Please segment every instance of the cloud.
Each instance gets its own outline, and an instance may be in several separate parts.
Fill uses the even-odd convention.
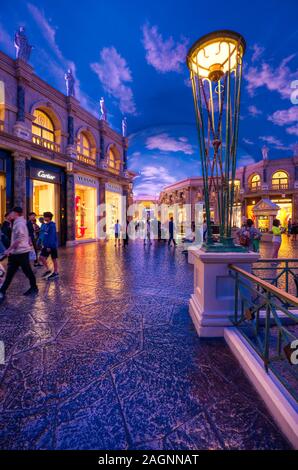
[[[272,115],[268,117],[268,120],[273,122],[276,125],[280,126],[284,126],[292,124],[295,124],[288,127],[285,129],[288,134],[298,136],[298,106],[293,106],[289,108],[284,110],[279,110],[275,111]]]
[[[268,117],[268,120],[273,122],[273,123],[277,125],[282,126],[293,123],[298,122],[298,106],[293,106],[287,109],[275,111],[272,115]]]
[[[0,42],[2,46],[2,48],[8,53],[6,54],[13,55],[14,53],[14,45],[13,36],[10,36],[10,35],[5,29],[2,23],[0,23]]]
[[[51,25],[45,16],[45,14],[38,9],[34,4],[28,3],[27,7],[38,25],[49,45],[53,51],[60,60],[64,60],[63,55],[56,41],[56,32],[55,28]]]
[[[284,59],[278,67],[274,69],[270,64],[264,62],[258,67],[253,66],[248,68],[244,76],[247,81],[247,89],[250,96],[254,96],[256,89],[263,87],[266,87],[270,91],[277,91],[283,99],[290,97],[292,91],[290,87],[291,82],[297,77],[297,71],[292,72],[288,65],[296,55],[294,54]]]
[[[123,114],[136,114],[136,109],[132,89],[126,84],[132,82],[132,75],[126,61],[117,51],[114,47],[106,47],[101,50],[100,55],[100,61],[96,63],[91,63],[91,68],[97,75],[105,91],[118,100],[120,109]]]
[[[147,23],[142,27],[143,37],[142,41],[146,52],[146,59],[148,64],[153,66],[157,71],[162,73],[171,72],[181,72],[181,66],[185,61],[188,39],[182,38],[180,43],[176,43],[171,35],[168,39],[164,39],[158,30],[157,26],[150,27]]]
[[[244,138],[242,139],[245,144],[249,145],[253,145],[254,143],[254,142],[247,138]]]
[[[249,114],[254,117],[256,117],[261,114],[262,114],[262,111],[258,109],[255,105],[250,105],[248,108]]]
[[[147,138],[146,143],[146,148],[150,150],[154,150],[156,149],[161,151],[170,152],[182,152],[188,155],[194,154],[194,150],[192,146],[185,137],[181,137],[177,139],[171,137],[166,133],[160,133],[162,134],[155,135]]]
[[[60,90],[62,90],[65,94],[66,90],[64,76],[67,69],[71,69],[75,80],[75,90],[76,96],[82,106],[95,115],[97,114],[95,110],[96,107],[94,102],[90,98],[90,97],[81,90],[80,82],[77,76],[76,66],[74,62],[66,58],[63,54],[57,42],[56,35],[56,29],[50,23],[43,12],[34,5],[30,3],[28,3],[27,7],[45,40],[50,52],[44,48],[40,47],[38,49],[38,55],[33,56],[42,70],[46,67],[47,72],[50,73]]]
[[[149,165],[143,167],[141,173],[142,179],[140,183],[135,185],[134,192],[136,194],[159,194],[165,186],[172,184],[177,181],[174,176],[170,175],[168,169],[165,167],[160,165],[158,166]]]
[[[281,141],[282,140],[278,139],[274,136],[260,136],[259,139],[266,143],[270,144],[275,148],[279,150],[286,150],[290,149],[290,147],[286,147]]]
[[[250,155],[242,155],[242,156],[238,158],[237,163],[237,167],[240,167],[249,165],[255,163],[255,159]]]
[[[294,125],[296,126],[292,126],[286,129],[286,131],[288,134],[298,136],[298,124]]]
[[[252,62],[256,62],[260,57],[263,53],[265,49],[265,48],[257,44],[254,44],[251,48],[253,51],[252,58]]]

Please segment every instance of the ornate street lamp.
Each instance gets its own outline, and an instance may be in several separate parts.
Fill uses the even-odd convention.
[[[204,190],[204,195],[207,229],[207,238],[203,248],[207,251],[243,251],[243,247],[234,244],[232,237],[232,225],[235,185],[236,157],[240,104],[240,93],[242,70],[242,61],[246,46],[244,38],[238,33],[227,30],[223,30],[208,34],[199,39],[190,49],[187,56],[187,65],[190,71],[197,123]],[[211,192],[215,192],[217,199],[217,205],[219,221],[220,239],[218,244],[213,241],[210,214],[210,200]]]

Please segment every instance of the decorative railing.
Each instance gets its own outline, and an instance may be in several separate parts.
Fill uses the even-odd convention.
[[[252,273],[261,278],[262,280],[270,282],[273,285],[283,290],[288,293],[298,296],[298,259],[294,258],[279,258],[278,260],[274,259],[265,258],[259,260],[253,264]]]
[[[235,292],[234,315],[230,318],[233,323],[257,353],[262,360],[266,371],[272,371],[279,380],[298,401],[298,363],[297,359],[298,335],[298,298],[246,271],[236,266],[230,265],[230,274],[235,281]]]
[[[256,192],[261,190],[261,184],[256,184],[258,185],[249,186],[249,191],[252,192]]]
[[[283,183],[278,183],[274,184],[273,182],[272,186],[272,190],[285,190],[289,189],[289,184],[287,183],[281,184]]]
[[[55,152],[59,152],[60,150],[60,145],[52,141],[50,141],[46,139],[36,135],[32,135],[32,142],[45,148],[49,150],[51,150]]]
[[[96,165],[96,159],[91,157],[92,156],[87,156],[83,154],[79,153],[77,153],[77,160],[86,164],[94,166]]]

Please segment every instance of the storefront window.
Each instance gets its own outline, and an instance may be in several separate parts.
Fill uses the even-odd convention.
[[[277,214],[277,218],[281,221],[281,226],[286,227],[290,218],[292,218],[292,200],[290,199],[272,199],[272,202],[276,203],[279,207],[280,208]]]
[[[53,213],[53,219],[57,226],[57,230],[59,230],[59,200],[60,196],[59,185],[52,183],[47,182],[33,179],[33,195],[32,210],[37,214],[37,218],[42,217],[44,212],[49,212]]]
[[[76,239],[92,239],[96,237],[95,231],[96,209],[96,188],[86,186],[82,185],[76,185],[75,196],[76,227]]]
[[[118,193],[110,191],[106,191],[106,232],[109,237],[114,237],[114,225],[118,219],[121,226],[123,222],[122,213],[122,195]]]
[[[4,217],[6,210],[6,179],[5,175],[1,174],[0,175],[0,223],[2,223],[4,219]]]
[[[275,172],[272,177],[272,189],[276,189],[280,190],[284,189],[288,189],[288,176],[286,172],[282,171],[277,171],[279,172]]]

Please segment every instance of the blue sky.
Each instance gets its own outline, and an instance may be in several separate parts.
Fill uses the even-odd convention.
[[[104,95],[111,126],[120,131],[122,115],[127,116],[130,142],[129,166],[139,174],[135,181],[135,193],[158,194],[162,187],[185,177],[199,175],[200,169],[192,96],[188,83],[188,71],[185,64],[185,55],[188,48],[198,37],[216,29],[232,29],[242,33],[247,43],[242,93],[238,162],[239,166],[260,160],[263,143],[269,147],[269,158],[291,157],[298,143],[298,105],[291,102],[291,83],[298,78],[298,23],[298,4],[296,0],[235,2],[189,0],[113,1],[102,0],[68,1],[15,1],[2,3],[0,13],[0,49],[14,57],[13,36],[18,25],[24,25],[34,49],[30,60],[37,74],[61,91],[65,93],[64,72],[69,66],[73,69],[76,79],[76,91],[82,105],[97,113],[100,97]]]

